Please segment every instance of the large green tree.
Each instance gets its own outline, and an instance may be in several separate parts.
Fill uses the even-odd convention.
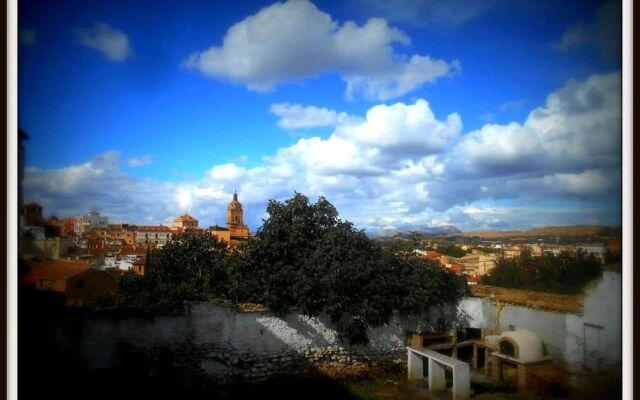
[[[158,298],[165,301],[200,300],[218,296],[224,296],[226,292],[227,276],[225,265],[225,259],[229,253],[227,245],[213,236],[191,231],[176,234],[172,241],[161,248],[150,252],[145,279],[150,282]]]
[[[313,205],[303,194],[296,193],[294,197],[284,202],[271,201],[267,209],[269,215],[248,249],[249,260],[246,271],[261,283],[255,298],[280,314],[286,314],[292,308],[298,308],[308,315],[327,314],[337,326],[338,332],[352,343],[367,343],[366,328],[387,323],[395,310],[403,314],[420,314],[431,306],[457,300],[466,293],[466,281],[412,256],[399,256],[367,237],[363,231],[355,229],[351,223],[339,219],[336,208],[322,197]]]

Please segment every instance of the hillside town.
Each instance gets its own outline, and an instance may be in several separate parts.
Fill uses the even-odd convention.
[[[462,243],[455,246],[467,254],[457,257],[439,252],[437,243],[427,242],[424,247],[430,250],[414,249],[415,254],[420,258],[439,263],[442,267],[465,277],[469,285],[476,285],[481,277],[489,273],[494,269],[499,258],[508,259],[515,259],[525,252],[529,253],[532,257],[540,257],[547,253],[557,256],[564,252],[573,253],[580,251],[587,255],[594,255],[603,265],[613,260],[619,260],[621,256],[621,239],[617,237],[610,237],[600,242],[587,242],[571,244],[561,244],[545,242],[541,239],[535,242],[513,244],[502,241],[484,241],[480,244]]]
[[[67,306],[81,306],[91,304],[91,299],[116,292],[116,278],[124,273],[145,275],[149,252],[164,247],[178,233],[189,231],[202,235],[210,235],[225,243],[231,251],[252,237],[248,227],[244,222],[244,211],[235,191],[227,208],[226,227],[216,226],[200,227],[197,219],[188,214],[176,216],[172,226],[162,225],[141,226],[128,223],[111,223],[107,217],[94,210],[87,213],[61,218],[52,216],[45,219],[42,206],[33,202],[22,206],[20,217],[21,238],[19,252],[28,271],[21,281],[34,285],[38,289],[59,291],[65,295]],[[463,277],[469,286],[477,286],[485,275],[490,274],[500,259],[517,259],[524,251],[534,257],[550,254],[557,256],[564,252],[574,253],[579,251],[595,257],[603,264],[621,258],[621,240],[617,237],[606,237],[599,243],[593,237],[569,238],[552,237],[545,239],[512,242],[504,239],[474,240],[462,237],[454,243],[427,238],[416,243],[411,253],[421,259],[439,265],[442,269]]]
[[[51,290],[64,294],[67,306],[85,306],[98,296],[116,292],[116,277],[126,273],[144,275],[150,251],[162,248],[177,234],[188,231],[203,235],[210,235],[223,242],[232,250],[248,240],[251,234],[245,222],[242,205],[238,200],[238,195],[234,191],[233,198],[227,208],[227,227],[214,226],[203,228],[198,226],[198,220],[189,214],[184,214],[175,218],[172,226],[161,225],[141,226],[125,223],[109,223],[109,218],[95,211],[62,218],[43,216],[43,206],[33,202],[22,206],[20,217],[20,229],[19,254],[26,267],[21,281],[42,290]]]

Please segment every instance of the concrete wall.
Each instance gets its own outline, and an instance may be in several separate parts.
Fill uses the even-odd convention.
[[[605,272],[601,281],[588,288],[584,303],[584,311],[582,316],[568,316],[566,323],[566,337],[565,341],[566,357],[574,365],[589,365],[593,368],[612,366],[621,363],[622,345],[622,274],[613,272]],[[591,328],[595,328],[598,332],[598,338],[591,337],[591,343],[585,343],[585,329]],[[594,350],[596,360],[585,360],[585,351]]]
[[[455,318],[455,307],[434,310],[421,318],[393,318],[388,325],[368,330],[370,342],[367,346],[348,346],[340,342],[338,335],[331,325],[327,317],[307,317],[296,311],[283,318],[278,318],[270,312],[241,312],[234,308],[213,303],[196,303],[190,305],[187,315],[136,317],[120,317],[93,316],[84,320],[78,351],[87,368],[116,368],[123,348],[133,353],[147,355],[163,351],[179,359],[173,363],[180,364],[182,369],[194,374],[205,374],[219,381],[241,379],[261,379],[280,374],[289,374],[309,371],[320,364],[333,363],[340,369],[358,366],[372,362],[405,362],[407,332],[437,329],[443,317],[452,323]]]
[[[205,376],[220,381],[239,379],[259,380],[280,374],[289,374],[309,371],[318,366],[330,364],[345,368],[357,367],[374,362],[406,362],[405,346],[408,332],[443,329],[442,321],[447,320],[450,326],[496,329],[500,332],[513,329],[527,329],[537,333],[554,359],[565,362],[575,369],[582,368],[585,363],[585,323],[599,327],[597,344],[599,367],[619,363],[621,359],[621,274],[606,272],[602,280],[587,290],[583,315],[549,312],[511,305],[500,305],[489,298],[464,298],[457,307],[435,309],[420,318],[393,318],[388,325],[369,330],[370,345],[349,347],[341,342],[327,317],[307,317],[296,311],[281,319],[268,312],[241,312],[232,307],[211,303],[192,303],[184,315],[168,315],[117,317],[97,314],[80,319],[80,328],[70,333],[60,334],[59,351],[77,354],[86,368],[119,368],[131,365],[131,360],[145,359],[149,361],[139,368],[151,368],[161,357],[169,357],[171,364],[179,366],[180,373]]]
[[[522,306],[500,304],[490,298],[466,298],[459,303],[459,313],[465,316],[466,326],[477,328],[495,328],[498,333],[514,329],[526,329],[537,333],[543,342],[547,351],[554,359],[565,363],[572,369],[577,370],[585,367],[598,368],[618,366],[622,359],[622,307],[621,274],[615,272],[605,271],[601,280],[592,283],[585,291],[583,314],[576,314],[537,310]],[[592,360],[585,360],[585,329],[591,329],[587,351],[592,353]]]

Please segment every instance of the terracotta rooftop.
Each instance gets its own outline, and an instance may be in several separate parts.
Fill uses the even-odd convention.
[[[450,268],[451,271],[456,272],[461,272],[465,269],[464,268],[462,265],[458,264],[452,264]]]
[[[148,249],[144,246],[123,246],[120,250],[120,255],[142,255],[146,254],[147,250]]]
[[[26,263],[29,268],[28,277],[32,279],[62,280],[78,274],[88,269],[89,269],[88,264],[84,261],[46,260],[48,261],[34,260],[28,260]]]

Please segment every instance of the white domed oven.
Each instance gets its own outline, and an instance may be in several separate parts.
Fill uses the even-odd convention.
[[[493,339],[495,348],[488,360],[487,370],[492,378],[499,382],[507,382],[511,381],[517,385],[519,391],[526,391],[532,389],[533,379],[531,375],[538,366],[551,362],[551,357],[547,355],[542,341],[536,333],[526,330],[516,330],[502,333],[497,340]]]
[[[499,353],[519,360],[522,362],[533,362],[544,359],[545,355],[544,346],[538,335],[533,332],[526,330],[517,330],[502,333],[498,342],[499,346]]]

